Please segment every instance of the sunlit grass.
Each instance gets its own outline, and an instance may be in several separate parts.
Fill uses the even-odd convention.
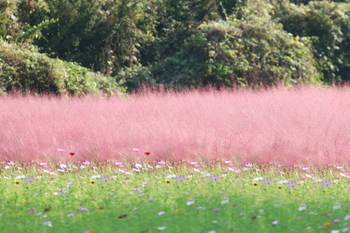
[[[135,163],[111,162],[95,164],[91,162],[61,164],[33,163],[20,164],[8,162],[1,164],[1,202],[0,232],[68,232],[106,232],[232,232],[337,232],[349,231],[347,224],[350,219],[350,204],[348,199],[349,187],[348,167],[332,166],[319,170],[309,167],[277,167],[273,165],[243,164],[227,161],[217,161],[211,164],[192,161],[185,161],[171,164],[164,161],[149,163]]]

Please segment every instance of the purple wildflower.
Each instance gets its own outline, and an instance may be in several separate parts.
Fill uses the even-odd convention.
[[[281,222],[277,220],[273,221],[270,223],[273,225],[277,225]]]
[[[293,186],[297,185],[297,182],[292,182],[288,184],[289,187],[293,187]]]
[[[184,177],[179,177],[175,179],[178,181],[182,181],[186,178]]]
[[[329,181],[326,181],[322,183],[322,185],[327,186],[331,184],[333,182]]]
[[[35,213],[35,211],[33,210],[29,210],[28,213],[31,214]]]
[[[50,221],[46,221],[48,222],[44,222],[44,225],[48,225],[46,226],[52,227],[52,222]]]
[[[34,177],[30,177],[25,180],[27,182],[32,182],[35,178]]]
[[[272,182],[272,179],[267,179],[263,181],[264,183],[268,184]]]
[[[333,219],[333,223],[337,223],[341,221],[342,220],[338,218],[334,218],[336,219]]]
[[[83,211],[87,211],[89,209],[86,207],[78,207],[77,210]]]
[[[222,209],[220,208],[216,208],[211,212],[216,213],[218,212]]]
[[[110,178],[110,177],[104,177],[100,179],[101,181],[105,182],[111,179]]]
[[[209,179],[214,180],[216,180],[221,177],[219,176],[213,176]]]
[[[149,184],[148,182],[142,182],[142,185],[145,186]]]

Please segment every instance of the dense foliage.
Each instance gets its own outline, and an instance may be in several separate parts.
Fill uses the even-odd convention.
[[[72,62],[68,62],[57,59],[50,58],[43,54],[37,52],[34,48],[21,46],[0,41],[0,94],[19,91],[24,93],[29,92],[49,94],[68,94],[72,95],[95,94],[111,94],[121,92],[113,79],[104,77],[100,74],[89,71],[89,69],[80,66]]]
[[[307,37],[311,39],[314,50],[314,55],[317,59],[318,63],[318,68],[324,75],[324,81],[328,83],[341,83],[350,80],[350,55],[349,51],[350,41],[350,4],[337,4],[330,2],[322,1],[324,2],[311,2],[306,6],[296,6],[287,2],[280,4],[276,15],[280,22],[284,25],[284,29],[296,36]]]
[[[63,0],[0,0],[0,39],[10,44],[23,44],[18,46],[22,48],[36,46],[38,53],[44,53],[43,57],[62,64],[73,64],[80,70],[99,72],[94,79],[100,85],[91,84],[87,78],[81,76],[79,82],[87,83],[74,90],[63,89],[73,94],[88,93],[98,90],[109,93],[117,90],[117,86],[123,86],[124,90],[131,91],[145,85],[169,88],[195,88],[209,85],[230,88],[239,86],[264,87],[279,84],[292,85],[300,83],[311,83],[340,84],[349,80],[350,61],[349,40],[350,5],[347,0],[327,1],[287,0],[255,0],[251,1],[241,0],[184,0],[180,2],[172,0]],[[24,77],[26,72],[20,72],[16,64],[6,63],[11,66],[15,76],[21,76],[25,80],[33,80],[35,76],[42,84],[35,81],[8,82],[9,76],[9,68],[1,68],[1,89],[5,92],[15,89],[60,93],[63,87],[55,85],[38,76],[45,74],[39,71],[43,66],[40,62],[32,65],[35,72]],[[57,75],[58,83],[63,83],[64,76]],[[22,53],[17,53],[25,59],[25,48]],[[2,54],[2,60],[7,56]]]

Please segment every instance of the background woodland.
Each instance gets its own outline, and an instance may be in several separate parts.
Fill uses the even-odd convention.
[[[14,92],[67,95],[101,94],[106,95],[132,92],[144,87],[177,90],[208,87],[232,89],[242,87],[259,88],[279,85],[290,86],[301,84],[324,85],[344,85],[350,78],[350,1],[264,0],[90,0],[0,0],[0,93],[5,94]]]

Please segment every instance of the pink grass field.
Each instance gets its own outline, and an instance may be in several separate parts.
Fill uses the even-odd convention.
[[[86,160],[103,162],[107,160],[152,161],[160,160],[175,161],[186,159],[196,161],[201,160],[210,161],[221,159],[255,163],[274,163],[284,165],[308,164],[320,165],[350,163],[350,88],[320,88],[304,87],[296,89],[277,88],[266,91],[238,91],[234,92],[224,91],[190,91],[179,93],[151,93],[126,97],[89,97],[73,98],[5,96],[0,98],[0,161],[56,161],[73,162]],[[144,152],[151,152],[148,156]],[[69,155],[74,152],[74,156]]]

